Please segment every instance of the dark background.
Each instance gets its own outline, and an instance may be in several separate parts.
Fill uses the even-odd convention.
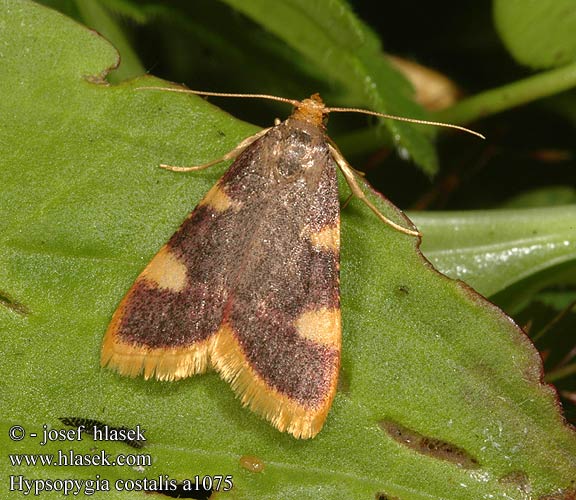
[[[372,184],[402,208],[441,209],[445,210],[499,207],[514,202],[514,197],[534,189],[575,184],[574,125],[557,111],[558,104],[552,99],[532,103],[469,125],[488,136],[485,142],[463,134],[441,133],[438,142],[441,172],[433,179],[422,173],[417,166],[399,159],[394,152],[387,149],[346,157],[357,169],[366,171]],[[148,72],[168,80],[183,83],[191,88],[233,92],[267,92],[300,99],[319,90],[327,101],[334,89],[310,75],[302,58],[251,21],[222,3],[211,0],[191,2],[171,1],[162,4],[185,12],[187,21],[176,27],[159,16],[146,25],[131,26],[135,46]],[[506,50],[495,31],[489,2],[376,2],[357,0],[350,3],[354,10],[378,35],[385,51],[436,69],[456,82],[465,96],[501,86],[532,75],[534,70],[518,65]],[[267,127],[275,117],[284,117],[288,112],[283,106],[251,100],[217,99],[217,105],[246,120]],[[333,139],[349,128],[366,125],[366,118],[333,118],[329,129]]]

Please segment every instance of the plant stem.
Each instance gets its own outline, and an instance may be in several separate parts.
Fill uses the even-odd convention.
[[[482,117],[491,115],[576,87],[576,62],[560,68],[538,74],[522,80],[490,90],[486,91],[464,100],[452,107],[441,111],[434,115],[434,119],[456,124],[468,123]]]

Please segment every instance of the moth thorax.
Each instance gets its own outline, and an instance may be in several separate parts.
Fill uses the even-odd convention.
[[[311,97],[300,102],[295,108],[292,115],[293,119],[301,120],[312,124],[316,126],[323,126],[328,112],[319,94],[313,94]]]

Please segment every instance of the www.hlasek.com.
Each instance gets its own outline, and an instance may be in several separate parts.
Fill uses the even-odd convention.
[[[114,459],[107,454],[105,450],[101,450],[97,453],[93,454],[78,454],[71,449],[68,451],[58,450],[58,454],[9,454],[9,461],[12,466],[59,466],[63,467],[70,466],[120,466],[143,467],[150,466],[153,460],[149,454],[118,454]]]

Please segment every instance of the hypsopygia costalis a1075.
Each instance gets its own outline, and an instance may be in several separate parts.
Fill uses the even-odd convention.
[[[356,181],[354,172],[325,134],[324,123],[328,112],[351,110],[325,107],[318,94],[302,101],[274,98],[293,104],[294,112],[288,119],[245,140],[222,158],[198,167],[164,167],[179,171],[200,169],[231,158],[236,160],[141,273],[116,310],[103,341],[101,364],[115,369],[122,375],[174,380],[201,373],[212,367],[228,382],[244,404],[278,428],[300,438],[313,438],[322,428],[336,392],[340,364],[341,324],[339,289],[340,218],[336,166],[340,167],[354,195],[362,199],[383,221],[404,233],[418,235],[416,229],[407,229],[384,217],[366,197]],[[171,91],[194,92],[182,89],[162,89]]]

